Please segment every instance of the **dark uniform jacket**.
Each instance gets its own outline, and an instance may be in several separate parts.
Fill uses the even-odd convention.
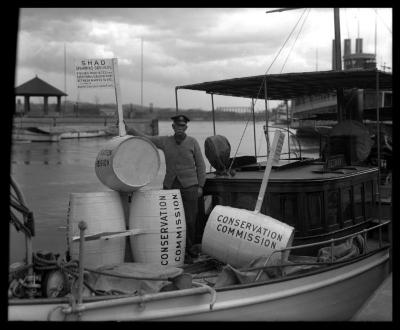
[[[179,144],[176,143],[174,136],[145,136],[148,138],[160,149],[164,152],[166,164],[166,172],[163,184],[166,188],[170,189],[176,177],[184,188],[195,185],[204,186],[206,175],[206,170],[204,161],[198,141],[192,137],[188,136]]]

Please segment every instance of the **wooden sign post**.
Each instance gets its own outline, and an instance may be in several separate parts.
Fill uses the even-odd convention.
[[[119,136],[124,136],[126,135],[125,124],[123,120],[123,113],[121,97],[120,85],[119,81],[118,60],[117,58],[113,58],[112,61],[113,65],[114,79],[114,83],[116,98],[117,107],[118,115],[119,132]]]
[[[76,79],[78,88],[114,88],[116,97],[118,116],[119,136],[125,136],[126,134],[125,125],[123,119],[123,114],[122,103],[119,79],[118,62],[118,58],[114,58],[110,59],[86,59],[77,61],[75,66],[76,70]]]

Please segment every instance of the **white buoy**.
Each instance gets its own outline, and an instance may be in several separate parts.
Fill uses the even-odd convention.
[[[129,229],[134,231],[134,235],[130,236],[131,247],[134,262],[153,263],[164,266],[171,266],[178,267],[183,265],[184,261],[186,242],[186,228],[185,215],[180,190],[175,189],[169,190],[149,190],[141,189],[133,192],[130,206],[129,219]]]
[[[119,193],[115,191],[109,191],[105,192],[70,193],[69,207],[67,219],[67,241],[70,254],[73,259],[79,259],[79,240],[73,240],[80,236],[78,225],[80,221],[85,221],[87,225],[85,232],[85,237],[102,233],[124,231],[126,230],[125,218],[122,204]],[[84,258],[86,267],[96,268],[101,266],[124,262],[126,237],[117,237],[110,239],[97,239],[85,241]]]
[[[157,176],[160,165],[160,158],[158,150],[151,141],[143,137],[126,135],[112,138],[99,152],[95,164],[95,172],[100,181],[108,187],[116,191],[131,192],[141,188],[151,182]]]
[[[244,266],[257,257],[267,257],[271,255],[273,251],[285,248],[291,245],[294,233],[294,228],[269,216],[247,210],[218,205],[214,208],[209,217],[204,231],[202,243],[202,252],[230,265],[237,267]],[[281,258],[281,253],[275,253],[270,260]]]
[[[271,261],[279,258],[285,260],[290,254],[286,251],[282,257],[280,252],[274,253],[274,251],[289,247],[291,246],[294,234],[294,228],[269,216],[259,213],[264,197],[269,175],[274,161],[278,162],[284,139],[284,135],[281,131],[276,130],[269,157],[268,158],[260,190],[254,211],[224,206],[217,205],[210,214],[205,227],[202,240],[202,252],[211,256],[223,262],[236,267],[242,267],[247,265],[254,259],[258,257],[270,257]]]

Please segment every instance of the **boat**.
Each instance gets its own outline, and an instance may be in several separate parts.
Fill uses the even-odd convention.
[[[106,131],[104,130],[99,130],[93,129],[95,130],[79,131],[73,131],[69,132],[61,133],[61,137],[62,139],[75,138],[84,138],[97,137],[104,136],[108,135]]]
[[[38,127],[17,128],[13,128],[12,137],[13,141],[17,142],[21,141],[48,142],[57,142],[62,139],[79,138],[99,137],[108,135],[105,129],[94,128],[88,127],[81,127],[77,126],[71,127],[57,127],[37,126]]]
[[[199,252],[191,264],[175,267],[158,268],[147,270],[144,264],[132,262],[122,263],[130,272],[116,272],[114,266],[92,269],[77,261],[34,253],[29,249],[25,262],[10,266],[8,312],[8,320],[120,321],[165,320],[176,321],[227,321],[350,320],[391,272],[391,219],[381,219],[379,212],[378,168],[355,161],[355,154],[350,151],[352,157],[346,158],[339,154],[329,154],[325,160],[290,157],[273,162],[266,192],[259,209],[261,213],[272,217],[295,228],[293,244],[275,251],[270,255],[260,256],[242,267],[233,266],[203,252],[205,228],[213,210],[219,206],[253,210],[271,157],[261,162],[257,157],[249,157],[250,161],[237,162],[233,171],[210,171],[207,175],[199,223],[202,227]],[[175,87],[177,91],[181,89],[204,91],[211,94],[255,97],[261,83],[267,80],[268,97],[282,99],[317,88],[329,90],[340,85],[375,85],[378,76],[380,86],[391,85],[391,74],[371,70],[362,70],[349,73],[333,71],[283,74],[238,78]],[[102,274],[99,276],[123,278],[136,281],[135,292],[116,290],[112,293],[102,290],[90,290],[87,274]],[[145,291],[136,285],[147,282],[158,283],[158,291]],[[29,235],[29,211],[19,224]],[[290,256],[273,262],[271,256],[276,253]],[[23,198],[14,198],[21,203],[19,210],[26,211]],[[83,226],[81,231],[82,250],[85,243]],[[127,233],[112,233],[110,239]],[[22,191],[13,195],[22,197]],[[40,262],[40,266],[31,266],[36,262]],[[19,190],[14,182],[14,190]],[[236,163],[230,158],[230,164]],[[44,265],[52,271],[46,271]]]
[[[381,155],[383,162],[381,166],[386,175],[392,172],[392,133],[393,129],[392,106],[392,88],[379,88],[378,94],[374,88],[368,89],[343,89],[343,116],[357,120],[363,123],[368,129],[370,134],[376,145],[377,141],[376,122],[377,103],[379,104],[380,138],[380,142],[382,150]],[[337,100],[337,93],[334,91],[323,94],[319,93],[292,99],[291,106],[292,117],[291,128],[296,129],[296,135],[300,138],[309,138],[324,139],[328,135],[331,128],[338,123],[338,114],[336,110]],[[349,71],[359,69],[377,69],[376,54],[363,53],[363,38],[356,38],[356,52],[351,54],[351,39],[344,39],[344,71]],[[376,147],[375,145],[371,154],[370,161],[376,164]],[[332,68],[336,67],[334,57],[332,63]]]
[[[84,251],[88,240],[110,240],[134,235],[133,229],[87,235],[85,219],[79,222],[79,235],[72,239],[79,242],[78,258],[71,258],[67,245],[65,255],[61,256],[42,251],[32,251],[31,239],[34,234],[33,216],[16,182],[11,178],[11,224],[24,233],[26,238],[26,255],[24,260],[9,266],[8,320],[13,321],[342,321],[351,320],[374,292],[391,273],[391,213],[384,220],[381,215],[380,180],[380,167],[364,162],[372,146],[366,147],[362,135],[329,136],[327,147],[318,159],[302,157],[300,143],[299,150],[290,149],[285,159],[281,153],[283,129],[276,128],[271,148],[269,141],[269,124],[267,120],[264,128],[268,149],[267,155],[230,156],[230,143],[222,136],[216,135],[213,120],[214,135],[208,138],[206,156],[215,170],[208,172],[200,205],[198,224],[197,251],[191,263],[173,266],[163,266],[162,256],[157,263],[136,262],[125,255],[124,262],[89,267],[85,264]],[[392,88],[392,75],[375,69],[341,70],[260,75],[175,86],[176,110],[179,114],[178,90],[206,92],[211,95],[212,112],[214,95],[244,97],[254,100],[274,100],[287,100],[315,93],[328,93],[341,88],[373,89],[378,85],[382,88]],[[251,222],[254,217],[267,221],[264,228]],[[274,239],[281,241],[282,236],[290,237],[284,245],[275,244]],[[219,214],[220,210],[233,210],[230,216]],[[288,234],[279,232],[275,225],[288,230]],[[263,245],[262,252],[256,252],[254,245]],[[248,262],[236,261],[236,257],[245,258]],[[380,154],[379,143],[377,149],[378,165]],[[220,223],[213,229],[211,223]],[[99,278],[103,286],[97,287]],[[377,131],[381,123],[377,119]],[[133,191],[128,201],[135,196]]]
[[[98,126],[85,126],[73,125],[69,126],[65,125],[63,126],[51,126],[53,127],[45,126],[38,126],[38,129],[49,134],[59,134],[60,139],[81,138],[85,138],[105,136],[107,135],[106,129],[99,128]]]
[[[36,127],[34,127],[18,128],[14,127],[12,130],[12,140],[16,142],[22,141],[41,142],[58,142],[61,138],[60,134],[58,133],[50,133],[42,130]]]

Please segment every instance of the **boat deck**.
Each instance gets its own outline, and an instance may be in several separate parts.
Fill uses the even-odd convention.
[[[323,171],[323,163],[314,163],[312,164],[307,164],[299,166],[273,166],[269,179],[271,181],[308,181],[313,180],[318,181],[322,180],[339,179],[351,176],[357,173],[363,172],[368,173],[378,170],[375,168],[359,166],[348,166],[327,172]],[[220,175],[218,176],[214,173],[207,173],[207,180],[214,180],[216,179],[221,180],[237,181],[244,180],[262,180],[264,173],[265,164],[261,163],[260,164],[251,166],[245,167],[241,171],[237,171],[234,176],[224,176]],[[258,165],[259,170],[256,169]]]

